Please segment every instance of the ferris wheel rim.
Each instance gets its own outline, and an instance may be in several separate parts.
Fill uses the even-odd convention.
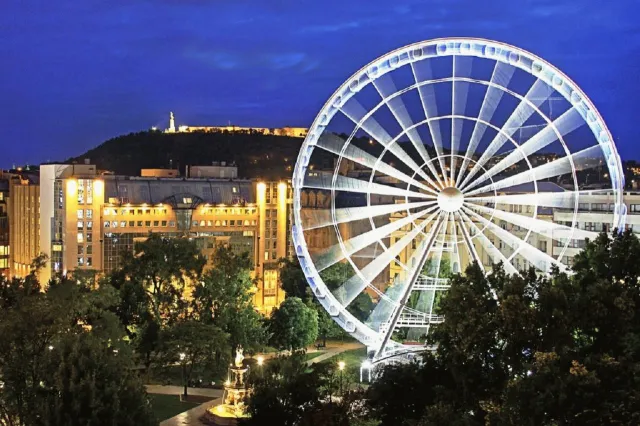
[[[439,46],[443,43],[453,45],[431,57],[456,55],[479,57],[483,56],[471,53],[473,45],[502,49],[506,49],[507,59],[514,53],[519,59],[513,63],[497,55],[488,58],[511,65],[539,78],[550,86],[557,89],[554,80],[559,78],[561,87],[566,84],[569,89],[569,95],[563,91],[557,90],[567,101],[574,105],[574,101],[586,107],[578,111],[595,137],[606,158],[606,164],[611,176],[612,189],[615,193],[616,203],[613,222],[619,225],[623,223],[624,215],[621,200],[624,183],[620,159],[609,130],[599,112],[585,93],[568,77],[556,67],[543,59],[525,50],[508,44],[480,38],[464,38],[454,37],[428,40],[408,45],[387,53],[370,62],[351,76],[335,91],[322,108],[315,119],[303,144],[295,166],[293,177],[294,201],[294,218],[293,237],[296,253],[303,264],[303,271],[310,285],[327,311],[336,319],[341,319],[340,325],[367,345],[374,344],[379,337],[379,332],[372,329],[348,312],[328,289],[324,283],[314,265],[305,242],[300,214],[300,192],[304,185],[303,181],[308,161],[323,128],[331,119],[326,120],[326,111],[339,100],[345,102],[340,96],[347,90],[355,89],[354,94],[374,80],[366,81],[364,85],[354,84],[375,65],[399,56],[421,49],[431,46]],[[532,72],[533,66],[536,62],[543,65],[538,74],[551,73],[547,80]],[[428,57],[421,58],[400,63],[394,68],[383,70],[382,74],[375,75],[375,79],[394,69]],[[520,66],[522,56],[531,62],[530,70]],[[464,44],[469,44],[469,50],[462,51]],[[332,196],[332,211],[336,207]],[[332,195],[335,195],[335,185],[333,185]],[[573,173],[575,181],[575,168],[572,164]],[[396,342],[395,347],[404,345]],[[596,135],[596,128],[601,130]],[[577,201],[574,206],[577,211]]]

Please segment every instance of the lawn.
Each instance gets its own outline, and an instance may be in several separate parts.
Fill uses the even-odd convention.
[[[184,402],[180,401],[180,397],[177,395],[149,394],[149,397],[152,409],[159,422],[173,417],[200,404],[196,402]]]
[[[305,353],[305,360],[308,361],[317,357],[323,354],[325,352],[318,351],[316,352],[308,353],[310,352]]]
[[[337,363],[341,361],[345,362],[347,370],[355,370],[359,371],[362,361],[366,360],[367,353],[366,346],[361,348],[355,349],[343,352],[321,362],[332,362]]]

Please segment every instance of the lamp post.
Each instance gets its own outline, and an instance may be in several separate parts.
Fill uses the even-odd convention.
[[[186,401],[187,396],[187,392],[186,373],[186,365],[184,361],[186,356],[187,355],[183,352],[182,351],[179,355],[180,360],[182,365],[182,372],[183,392],[183,396]]]

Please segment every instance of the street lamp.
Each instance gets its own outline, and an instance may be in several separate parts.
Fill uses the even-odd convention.
[[[262,366],[264,362],[264,357],[262,356],[258,356],[257,358],[257,362],[258,366]]]
[[[341,398],[343,395],[343,372],[345,368],[346,365],[344,361],[340,361],[338,362],[338,366],[340,373],[340,383],[339,385]]]
[[[183,392],[183,396],[186,401],[187,396],[187,392],[186,373],[186,363],[184,362],[186,355],[183,351],[179,354],[179,358],[181,362],[182,366],[182,378],[184,391]]]

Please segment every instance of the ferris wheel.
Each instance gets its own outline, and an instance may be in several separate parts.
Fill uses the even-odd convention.
[[[517,47],[485,39],[447,38],[416,43],[385,54],[356,72],[332,95],[317,116],[303,144],[293,173],[294,201],[293,243],[305,275],[317,299],[338,324],[368,347],[375,362],[425,349],[425,338],[431,327],[445,320],[438,312],[439,297],[447,290],[450,275],[462,272],[474,260],[488,273],[499,262],[512,275],[532,267],[547,273],[554,267],[569,271],[571,256],[601,229],[580,225],[579,215],[593,202],[606,211],[608,227],[621,227],[626,212],[622,199],[624,180],[621,163],[608,128],[590,100],[572,80],[546,61]]]

